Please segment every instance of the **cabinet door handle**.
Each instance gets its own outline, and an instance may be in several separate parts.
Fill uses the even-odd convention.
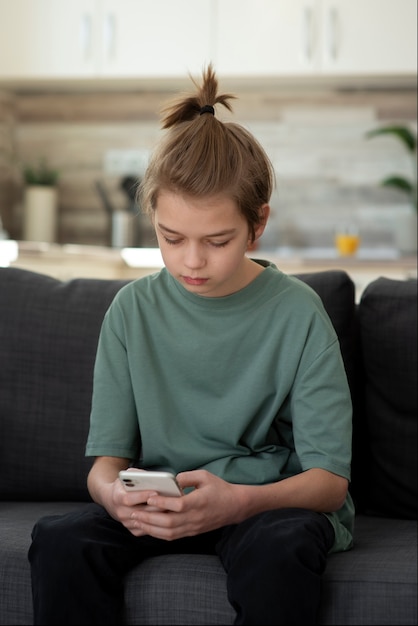
[[[311,61],[313,57],[314,39],[313,18],[313,14],[312,7],[305,7],[303,18],[303,34],[304,50],[305,56],[308,61]]]
[[[116,21],[115,17],[113,13],[108,13],[104,21],[104,47],[106,58],[109,60],[115,57],[116,51]]]
[[[328,30],[329,36],[329,50],[330,58],[335,61],[338,57],[339,49],[339,18],[337,9],[335,7],[331,7],[329,13],[329,26]]]
[[[89,14],[84,14],[81,18],[80,22],[79,35],[79,41],[81,54],[83,58],[87,61],[91,55],[92,49],[92,16]]]

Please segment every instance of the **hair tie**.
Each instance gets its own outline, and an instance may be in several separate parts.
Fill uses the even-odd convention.
[[[204,114],[205,113],[211,113],[213,116],[215,113],[215,111],[213,106],[209,105],[204,105],[200,110],[200,115]]]

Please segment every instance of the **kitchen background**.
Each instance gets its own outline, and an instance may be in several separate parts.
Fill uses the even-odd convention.
[[[359,227],[363,247],[382,249],[393,247],[395,229],[401,215],[410,209],[403,193],[379,186],[379,181],[391,173],[413,176],[411,159],[400,142],[389,136],[366,139],[366,132],[379,126],[393,123],[406,125],[417,132],[417,100],[416,71],[410,71],[404,76],[369,81],[355,77],[350,80],[292,80],[279,74],[272,79],[228,81],[220,71],[220,89],[234,92],[239,98],[233,102],[234,116],[218,112],[225,119],[233,119],[247,126],[262,143],[274,164],[277,178],[277,188],[272,199],[272,218],[260,246],[264,248],[333,247],[334,229],[345,222]],[[21,173],[23,164],[35,164],[44,156],[50,166],[59,170],[57,242],[96,245],[110,245],[110,219],[98,189],[98,181],[106,191],[113,208],[124,211],[129,205],[129,199],[122,187],[123,176],[130,172],[121,170],[121,150],[136,150],[131,155],[139,176],[160,133],[158,109],[178,90],[178,86],[190,88],[187,80],[110,82],[85,81],[69,87],[61,80],[44,82],[0,80],[0,213],[4,228],[12,239],[22,238],[24,184]],[[138,217],[142,224],[135,244],[149,246],[155,245],[146,221]],[[405,0],[392,3],[400,11]],[[193,76],[199,78],[198,70],[193,70]]]

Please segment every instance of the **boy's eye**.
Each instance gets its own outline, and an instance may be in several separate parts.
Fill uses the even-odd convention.
[[[208,240],[208,244],[213,247],[217,248],[221,248],[226,246],[229,242],[229,240],[220,242]],[[177,245],[181,244],[183,240],[181,239],[176,239],[170,238],[164,235],[163,236],[164,240],[167,244],[172,245]]]
[[[164,235],[164,239],[167,244],[172,245],[176,245],[182,242],[181,241],[180,239],[171,239],[165,236]]]
[[[221,248],[225,246],[229,243],[229,240],[221,242],[210,241],[210,245],[217,248]]]

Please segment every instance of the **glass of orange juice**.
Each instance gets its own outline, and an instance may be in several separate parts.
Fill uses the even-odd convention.
[[[354,255],[357,251],[360,243],[360,237],[358,229],[355,225],[344,225],[336,229],[335,236],[335,244],[338,252],[340,256],[350,256]]]

